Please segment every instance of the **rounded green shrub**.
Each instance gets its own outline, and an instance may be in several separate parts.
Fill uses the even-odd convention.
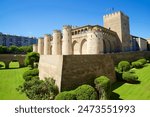
[[[105,76],[100,76],[102,77],[99,77],[94,80],[94,84],[96,85],[96,89],[98,90],[99,94],[99,99],[104,99],[102,100],[109,99],[111,90],[111,86],[110,79]]]
[[[124,72],[122,77],[123,77],[124,80],[131,83],[134,83],[138,81],[138,76],[129,72]]]
[[[143,58],[144,59],[140,59],[137,61],[142,63],[142,65],[145,65],[147,62],[147,60]]]
[[[60,92],[55,98],[55,100],[76,100],[76,96],[74,92],[75,91],[67,91],[63,92]]]
[[[121,61],[118,65],[118,70],[122,72],[127,71],[131,70],[130,69],[130,63],[127,61]]]
[[[79,100],[97,100],[98,98],[97,92],[95,90],[92,86],[88,85],[81,85],[83,86],[79,86],[79,87],[75,89],[76,99]]]
[[[143,64],[141,62],[137,61],[131,63],[132,65],[132,67],[136,68],[139,69],[137,68],[142,68],[143,66]]]
[[[39,75],[39,70],[37,69],[31,69],[33,70],[29,70],[25,72],[24,71],[23,77],[25,80],[26,81],[32,80],[31,79],[31,78]]]

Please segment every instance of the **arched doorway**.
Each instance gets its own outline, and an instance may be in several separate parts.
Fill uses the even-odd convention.
[[[81,55],[86,54],[87,54],[87,40],[85,39],[83,39],[81,43],[80,50]]]
[[[79,44],[77,41],[73,41],[72,48],[73,55],[79,55],[80,54],[79,47],[80,49]]]

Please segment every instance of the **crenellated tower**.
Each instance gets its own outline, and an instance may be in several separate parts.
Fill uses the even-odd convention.
[[[41,55],[45,54],[44,53],[44,39],[43,38],[39,38],[38,41],[38,53]]]
[[[53,39],[52,43],[53,41],[52,50],[52,54],[55,55],[61,55],[62,54],[61,43],[62,38],[62,34],[60,30],[54,30],[53,33]]]
[[[44,37],[44,55],[50,55],[51,54],[50,51],[51,51],[50,48],[51,44],[50,46],[51,42],[50,44],[52,36],[47,34],[45,34]]]
[[[33,44],[33,52],[38,52],[38,45],[37,44]]]
[[[67,25],[68,26],[63,26],[63,34],[62,47],[62,54],[65,55],[71,55],[72,53],[72,34],[71,30],[72,32],[72,27]]]
[[[104,27],[105,27],[111,30],[116,32],[118,35],[122,44],[122,51],[130,51],[130,34],[129,21],[129,17],[121,12],[120,10],[119,12],[117,12],[110,14],[104,16],[103,19],[104,23]]]

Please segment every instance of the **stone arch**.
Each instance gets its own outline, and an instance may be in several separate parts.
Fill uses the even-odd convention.
[[[21,63],[17,60],[13,60],[9,62],[9,67],[7,68],[18,68],[22,67]],[[19,65],[15,66],[12,66],[10,65],[14,63],[15,62]]]
[[[73,55],[79,55],[80,53],[79,48],[80,48],[79,44],[76,40],[74,41],[73,41],[72,45],[72,49]]]
[[[87,41],[88,40],[84,39],[81,41],[80,50],[81,56],[83,54],[87,54]]]
[[[6,64],[5,66],[5,62],[1,61],[0,62],[0,69],[3,68],[5,68]]]

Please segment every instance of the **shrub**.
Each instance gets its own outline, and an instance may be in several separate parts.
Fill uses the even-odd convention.
[[[31,65],[32,70],[34,67],[34,62],[39,62],[39,55],[40,57],[39,53],[33,52],[29,53],[26,55],[25,61],[24,61],[26,66],[29,65]]]
[[[144,59],[140,59],[137,61],[142,63],[142,65],[145,65],[147,62],[147,60],[143,58]]]
[[[32,79],[30,78],[37,76],[37,78],[39,74],[39,70],[37,69],[31,69],[33,70],[29,70],[25,72],[24,71],[23,77],[25,81],[28,81]]]
[[[27,81],[26,80],[22,86],[18,86],[20,87],[18,89],[16,89],[22,93],[25,93],[29,99],[36,100],[50,100],[55,98],[55,97],[58,93],[58,88],[55,84],[55,81],[51,78],[45,78],[45,80],[41,80],[34,78],[30,79],[32,80]]]
[[[99,93],[99,99],[105,99],[103,100],[108,99],[109,99],[110,95],[111,88],[110,79],[104,76],[100,76],[102,77],[99,77],[94,80],[94,84],[96,85],[96,88]]]
[[[74,92],[75,91],[64,91],[66,92],[62,92],[58,94],[55,98],[55,100],[76,100],[76,96]]]
[[[118,65],[118,70],[122,72],[127,71],[131,70],[130,69],[130,63],[127,61],[121,61]]]
[[[136,83],[138,80],[138,76],[129,72],[124,72],[122,77],[123,77],[124,80],[131,83]]]
[[[132,67],[136,68],[139,69],[137,68],[142,68],[143,66],[143,64],[141,62],[137,61],[131,63],[132,65]]]
[[[81,85],[83,86],[79,86],[79,87],[75,89],[76,99],[79,100],[94,100],[98,99],[97,93],[93,87],[89,85]]]

